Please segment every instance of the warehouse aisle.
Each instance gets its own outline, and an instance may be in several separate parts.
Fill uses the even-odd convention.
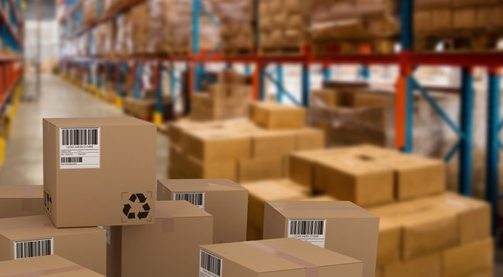
[[[113,116],[123,116],[122,112],[114,107],[84,92],[56,76],[50,75],[43,75],[41,94],[39,101],[21,102],[15,119],[12,126],[11,136],[7,145],[6,162],[4,166],[0,168],[0,185],[37,185],[43,183],[42,145],[42,118],[47,117],[90,117]],[[158,176],[164,178],[166,170],[167,151],[166,140],[164,136],[158,135]],[[26,79],[26,96],[33,92],[33,76],[28,75]]]

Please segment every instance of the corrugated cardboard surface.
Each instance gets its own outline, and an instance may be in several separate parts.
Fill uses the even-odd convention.
[[[21,216],[40,215],[45,214],[45,208],[43,202],[43,186],[28,186],[0,186],[0,218],[21,217]]]
[[[306,126],[306,113],[305,109],[301,108],[288,106],[275,103],[268,102],[266,103],[253,103],[251,107],[251,118],[257,125],[267,129],[297,129],[302,128]]]
[[[17,260],[0,262],[0,276],[61,276],[84,277],[95,277],[106,276],[97,273],[56,255],[48,256]]]

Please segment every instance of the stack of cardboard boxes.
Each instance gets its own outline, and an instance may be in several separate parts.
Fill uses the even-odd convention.
[[[221,22],[220,33],[224,51],[229,54],[240,54],[251,53],[255,45],[254,35],[255,29],[253,25],[255,18],[255,1],[245,0],[222,0],[215,2],[217,13]]]
[[[251,80],[246,76],[240,74],[233,70],[226,70],[219,74],[217,84],[209,85],[206,92],[193,95],[191,99],[191,120],[202,121],[229,119],[246,116],[250,102],[252,99],[252,91]]]
[[[287,175],[287,155],[293,151],[324,148],[324,142],[322,131],[305,127],[305,112],[302,108],[288,107],[272,104],[253,104],[250,116],[254,122],[245,119],[203,123],[188,121],[176,123],[169,126],[168,133],[170,140],[170,161],[167,175],[171,178],[225,178],[242,182],[264,179],[280,178]]]

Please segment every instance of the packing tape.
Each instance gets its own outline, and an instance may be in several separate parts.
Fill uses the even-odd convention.
[[[305,268],[305,277],[319,277],[319,271],[318,266],[309,262],[289,254],[270,247],[259,241],[247,241],[243,243],[273,255],[281,258]]]
[[[73,266],[69,266],[57,268],[42,270],[36,270],[31,272],[19,273],[12,274],[8,275],[1,275],[4,277],[34,277],[48,275],[56,274],[65,273],[76,271],[83,270],[84,268],[78,265],[71,265]]]

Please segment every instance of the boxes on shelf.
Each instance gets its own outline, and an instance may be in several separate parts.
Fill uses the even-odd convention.
[[[44,194],[47,213],[57,227],[71,227],[143,224],[152,223],[156,186],[155,163],[156,128],[153,124],[129,117],[120,117],[116,118],[91,118],[43,119],[44,177]],[[103,207],[112,207],[104,210]]]
[[[156,206],[155,223],[151,225],[112,227],[111,231],[111,244],[109,248],[110,253],[108,259],[110,263],[108,276],[166,276],[166,271],[175,276],[196,276],[198,271],[199,253],[199,246],[213,243],[213,216],[201,209],[185,201],[157,201]]]
[[[296,238],[310,243],[363,261],[363,276],[373,277],[376,270],[376,259],[377,251],[379,218],[374,215],[350,202],[336,201],[270,201],[265,204],[264,223],[264,239],[287,238]]]
[[[83,228],[55,228],[44,214],[37,216],[31,216],[0,219],[0,261],[23,259],[39,256],[58,255],[78,264],[104,275],[106,272],[106,239],[105,230],[97,227]]]
[[[252,52],[255,46],[254,35],[255,29],[253,25],[255,18],[255,5],[254,1],[244,0],[221,0],[215,2],[215,10],[221,23],[220,30],[220,36],[222,41],[223,49],[227,54],[248,54]]]
[[[82,266],[56,255],[50,255],[52,256],[47,256],[16,260],[6,261],[0,262],[0,276],[40,276],[53,275],[53,273],[60,275],[61,274],[69,276],[102,277],[106,275],[99,274]]]
[[[124,112],[137,118],[148,121],[152,119],[153,115],[156,110],[157,106],[157,99],[152,97],[137,99],[133,97],[126,97],[123,101],[123,108]],[[164,115],[169,116],[172,112],[173,108],[173,104],[171,98],[164,96],[162,99],[162,107]]]
[[[228,180],[193,179],[181,180],[168,179],[158,181],[158,200],[185,200],[213,215],[214,221],[214,243],[221,243],[236,242],[246,240],[246,232],[248,201],[248,196],[247,192],[244,188],[233,182]]]
[[[201,246],[200,255],[200,272],[201,276],[239,276],[245,274],[251,276],[272,275],[280,277],[295,276],[315,276],[324,277],[335,276],[358,277],[362,276],[362,262],[356,259],[341,254],[317,247],[305,242],[294,239],[276,239],[274,240],[254,241],[223,244],[206,245]]]
[[[445,191],[446,182],[445,178],[446,172],[444,163],[441,161],[422,157],[403,154],[397,151],[367,145],[351,147],[309,151],[303,151],[291,154],[289,162],[289,174],[292,179],[313,191],[326,193],[338,199],[351,201],[362,206],[372,206],[385,204],[394,201],[401,201],[436,194]]]
[[[39,215],[45,214],[43,191],[43,186],[35,186],[28,185],[24,186],[0,186],[0,218],[5,218],[26,216]]]

